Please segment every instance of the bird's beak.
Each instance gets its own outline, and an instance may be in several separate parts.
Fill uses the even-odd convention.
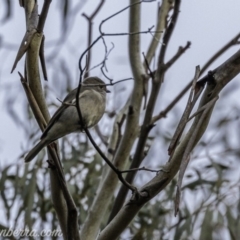
[[[110,90],[106,89],[106,92],[108,93],[112,92]]]

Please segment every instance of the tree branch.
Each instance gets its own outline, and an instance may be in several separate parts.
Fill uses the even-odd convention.
[[[147,106],[145,115],[138,142],[133,158],[130,169],[139,168],[141,163],[144,158],[143,154],[145,143],[146,145],[147,138],[150,130],[155,126],[151,124],[151,120],[156,101],[158,96],[165,73],[164,60],[167,46],[174,28],[179,12],[180,3],[175,3],[174,12],[173,11],[172,21],[166,31],[163,38],[164,44],[161,48],[160,54],[159,55],[159,59],[156,79],[153,79],[152,84],[152,89],[149,100]],[[128,190],[125,186],[121,186],[117,196],[110,216],[109,221],[115,216],[122,206],[125,200]],[[137,172],[129,172],[126,177],[126,181],[130,183],[132,182]]]
[[[37,27],[37,31],[40,33],[42,33],[44,28],[45,23],[47,16],[50,5],[52,1],[53,0],[45,0],[42,8],[41,14],[40,14],[38,23]]]
[[[120,169],[124,168],[125,163],[128,158],[132,145],[136,138],[138,130],[138,122],[143,93],[143,84],[146,73],[141,62],[140,45],[140,35],[138,34],[129,35],[129,52],[131,65],[134,78],[134,87],[127,115],[126,124],[126,128],[115,155],[113,161],[115,166],[116,166]],[[106,212],[109,203],[116,188],[118,182],[117,178],[113,171],[108,171],[108,172],[101,185],[97,195],[91,208],[88,216],[81,232],[81,236],[85,239],[94,239],[96,236],[101,223],[102,217]],[[129,32],[139,32],[140,26],[140,5],[136,4],[137,0],[131,0],[129,28]]]
[[[87,19],[88,23],[88,48],[91,44],[92,40],[92,36],[93,28],[92,29],[93,22],[92,22],[95,17],[99,11],[100,11],[102,7],[105,2],[105,0],[101,0],[95,10],[91,15],[92,16],[88,16],[84,13],[81,15],[83,16]],[[89,70],[91,61],[91,47],[88,52],[88,56],[87,60],[86,69],[84,76],[84,78],[87,78],[89,74]]]
[[[185,53],[186,50],[191,46],[191,42],[188,41],[184,47],[180,46],[176,54],[165,64],[165,68],[168,69],[181,57],[183,53]]]
[[[51,177],[52,199],[55,207],[63,234],[65,239],[79,239],[79,235],[77,221],[77,212],[75,204],[67,188],[62,168],[56,148],[54,143],[48,146],[48,155],[50,160],[53,160],[54,164],[54,172],[52,169],[50,173]],[[27,48],[26,61],[26,66],[25,71],[27,76],[25,77],[28,81],[28,86],[25,79],[23,82],[23,77],[21,76],[22,81],[28,98],[31,102],[30,103],[33,108],[33,113],[38,115],[35,115],[41,129],[43,129],[43,126],[49,121],[50,117],[43,92],[41,82],[38,61],[39,53],[42,40],[43,34],[35,31],[29,43],[29,47]],[[38,13],[37,4],[34,0],[32,1],[28,1],[24,0],[24,6],[26,14],[26,24],[28,30],[35,29],[37,28],[38,20]],[[43,28],[44,25],[44,21],[40,27]],[[46,18],[47,13],[46,11],[44,18]],[[63,212],[63,211],[67,209],[67,212]],[[53,180],[56,176],[58,178]]]
[[[159,10],[157,22],[156,31],[152,39],[146,54],[146,58],[149,65],[150,65],[159,43],[163,32],[167,25],[167,17],[169,13],[169,12],[173,7],[173,0],[172,2],[168,0],[163,0],[160,8],[160,12]]]
[[[129,200],[116,216],[109,224],[101,233],[98,240],[102,240],[113,239],[117,238],[121,233],[128,225],[145,203],[146,203],[164,189],[177,173],[179,169],[185,150],[191,138],[194,131],[202,116],[204,111],[196,116],[194,121],[190,129],[187,134],[179,144],[170,161],[166,163],[164,167],[164,171],[162,171],[150,181],[142,187],[140,191],[146,193],[146,197],[141,197],[135,201]],[[224,63],[214,70],[211,74],[206,76],[197,82],[197,85],[201,85],[206,82],[208,83],[200,102],[198,110],[218,96],[219,92],[240,72],[240,50],[236,53]],[[214,103],[205,115],[206,114],[199,128],[192,145],[192,150],[205,132],[209,122],[214,107]]]
[[[240,33],[239,33],[225,45],[218,51],[205,63],[200,72],[200,76],[204,73],[209,66],[219,57],[224,53],[231,47],[239,43],[238,39],[240,38]],[[154,123],[164,117],[166,117],[167,114],[186,93],[188,91],[192,84],[192,79],[185,87],[174,99],[168,106],[157,115],[153,117],[152,122],[153,123]]]

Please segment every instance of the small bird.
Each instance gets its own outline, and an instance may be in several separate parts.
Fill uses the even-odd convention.
[[[89,77],[84,80],[80,90],[79,99],[79,104],[81,112],[82,117],[83,127],[80,121],[76,106],[76,100],[77,88],[71,91],[64,99],[62,104],[52,117],[49,122],[41,137],[40,142],[27,154],[25,158],[25,162],[29,162],[45,147],[54,141],[66,135],[74,132],[78,132],[84,130],[84,127],[90,128],[97,124],[102,117],[104,113],[106,105],[106,93],[110,92],[106,87],[105,83],[97,77]]]

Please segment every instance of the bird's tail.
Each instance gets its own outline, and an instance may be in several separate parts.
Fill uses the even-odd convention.
[[[48,141],[42,140],[25,156],[25,162],[29,162],[48,144],[47,142]]]

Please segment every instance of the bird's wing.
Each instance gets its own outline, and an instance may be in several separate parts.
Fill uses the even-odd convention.
[[[62,105],[59,107],[50,120],[41,137],[41,139],[45,137],[47,134],[49,130],[53,125],[59,118],[62,114],[65,109],[69,107],[68,103],[69,104],[72,104],[70,103],[75,102],[76,92],[77,94],[77,88],[73,90],[64,98]]]

